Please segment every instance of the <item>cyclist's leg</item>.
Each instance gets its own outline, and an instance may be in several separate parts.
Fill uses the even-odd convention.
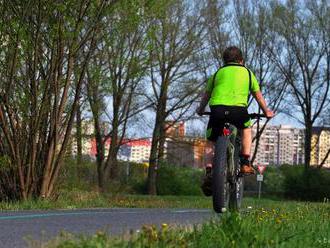
[[[251,165],[250,158],[251,147],[252,141],[252,131],[250,127],[249,128],[245,128],[241,130],[242,143],[240,156],[241,172],[243,174],[254,174],[254,171]]]
[[[241,154],[244,155],[248,155],[246,156],[250,157],[251,150],[252,138],[252,131],[250,127],[242,129],[241,134],[242,141]]]
[[[252,132],[250,127],[251,125],[251,121],[247,111],[247,108],[241,107],[233,107],[230,115],[230,119],[231,123],[241,130],[241,150],[240,155],[241,173],[244,174],[254,174],[254,171],[251,165],[250,161],[250,157],[252,138]]]

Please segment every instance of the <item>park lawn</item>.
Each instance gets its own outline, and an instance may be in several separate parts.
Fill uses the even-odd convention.
[[[181,247],[286,247],[330,247],[330,202],[319,203],[264,199],[246,198],[242,210],[239,214],[231,213],[214,216],[213,220],[203,224],[183,228],[169,225],[165,222],[160,229],[153,226],[143,226],[139,232],[127,233],[121,236],[112,237],[101,231],[91,236],[77,236],[65,233],[47,243],[39,246],[35,243],[30,247],[64,248],[83,247]],[[202,208],[211,208],[211,198],[202,197],[160,196],[116,195],[118,196],[84,196],[85,203],[74,201],[67,204],[65,208],[96,207],[129,207]],[[30,209],[34,207],[45,209],[52,207],[65,207],[63,200],[57,200],[61,203],[45,205],[38,203],[29,205],[11,206],[17,209]]]

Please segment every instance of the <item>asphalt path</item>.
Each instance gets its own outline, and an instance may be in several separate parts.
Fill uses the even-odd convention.
[[[210,209],[157,209],[127,208],[113,208],[109,209],[90,209],[68,210],[38,211],[4,211],[0,213],[0,248],[15,248],[28,247],[28,243],[26,240],[46,241],[59,235],[61,231],[77,234],[93,234],[97,231],[101,230],[113,235],[119,235],[124,234],[132,230],[137,231],[144,225],[149,225],[153,224],[159,226],[164,223],[171,225],[181,226],[191,225],[204,222],[215,216]]]

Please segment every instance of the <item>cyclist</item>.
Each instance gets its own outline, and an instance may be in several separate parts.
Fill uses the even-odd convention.
[[[272,118],[274,114],[267,106],[266,102],[263,97],[257,80],[254,74],[244,66],[244,61],[241,50],[234,45],[225,49],[223,56],[224,66],[222,67],[208,79],[206,90],[203,94],[200,104],[196,111],[201,116],[205,110],[207,103],[209,103],[211,114],[207,129],[206,135],[208,140],[215,142],[219,134],[221,134],[224,127],[224,123],[228,122],[236,126],[241,132],[242,143],[240,155],[240,172],[243,176],[255,173],[250,161],[250,156],[252,139],[251,122],[247,109],[249,92],[251,92],[254,97],[267,118]],[[207,167],[207,173],[210,171]]]

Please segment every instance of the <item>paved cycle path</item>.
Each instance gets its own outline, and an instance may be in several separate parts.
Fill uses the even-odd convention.
[[[62,231],[78,234],[93,234],[98,230],[105,231],[112,235],[117,235],[126,233],[131,230],[138,230],[143,225],[154,224],[159,226],[163,223],[178,225],[190,225],[204,222],[215,216],[210,209],[153,209],[131,208],[112,208],[110,209],[90,209],[68,210],[36,211],[4,211],[0,213],[0,248],[16,248],[27,247],[26,237],[31,238],[33,240],[48,240],[55,237]]]

